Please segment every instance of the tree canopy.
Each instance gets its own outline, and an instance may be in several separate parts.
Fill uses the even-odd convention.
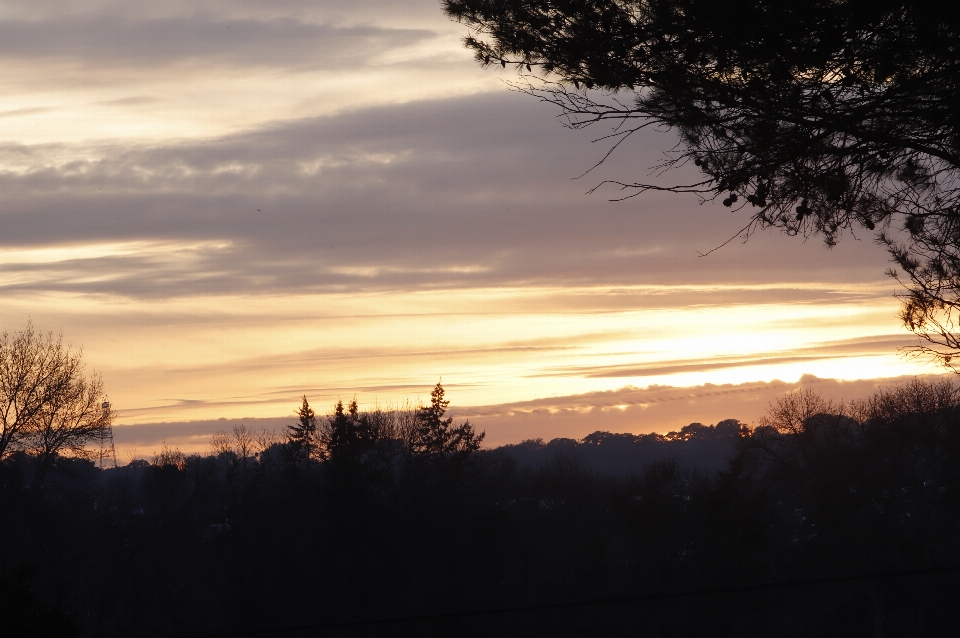
[[[694,164],[704,177],[698,182],[664,187],[644,182],[616,182],[630,197],[654,188],[696,193],[705,199],[722,198],[723,205],[751,212],[744,236],[758,228],[776,227],[789,234],[820,235],[831,246],[846,232],[867,232],[888,249],[899,270],[889,272],[906,286],[901,315],[905,325],[930,344],[919,348],[949,365],[960,352],[960,337],[955,326],[960,301],[960,6],[907,0],[443,0],[445,12],[474,31],[464,42],[482,65],[515,66],[527,82],[521,88],[561,107],[574,129],[604,122],[617,123],[613,148],[647,125],[666,125],[678,132],[682,143],[666,166]]]

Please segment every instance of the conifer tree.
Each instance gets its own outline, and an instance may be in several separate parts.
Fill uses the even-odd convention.
[[[287,426],[289,431],[287,435],[288,443],[296,460],[306,461],[316,455],[318,449],[317,444],[317,424],[315,414],[304,394],[301,407],[298,411],[299,421],[298,425]]]
[[[485,435],[484,431],[478,434],[468,420],[454,428],[452,417],[443,418],[450,402],[444,398],[446,394],[439,380],[431,394],[431,405],[421,407],[417,410],[415,427],[410,450],[415,456],[434,457],[454,455],[459,456],[466,456],[479,449]]]
[[[326,425],[322,437],[327,456],[332,459],[341,459],[359,455],[373,444],[376,438],[369,423],[369,419],[359,413],[359,408],[355,397],[348,405],[345,412],[342,400],[338,400],[334,408],[334,414]]]

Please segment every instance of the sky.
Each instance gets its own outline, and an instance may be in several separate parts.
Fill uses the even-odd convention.
[[[807,385],[837,398],[853,399],[916,375],[941,374],[942,369],[898,350],[918,342],[898,324],[897,283],[884,275],[888,256],[867,237],[846,236],[831,250],[820,241],[763,232],[701,257],[737,234],[749,216],[691,196],[657,193],[618,202],[610,187],[587,193],[606,179],[645,180],[677,140],[669,130],[646,131],[584,176],[608,150],[607,129],[569,130],[552,106],[509,89],[515,71],[480,69],[460,43],[468,30],[444,17],[437,0],[347,2],[342,0],[3,1],[0,14],[0,330],[51,330],[82,351],[89,370],[101,373],[118,417],[114,428],[123,455],[156,449],[159,441],[202,452],[213,432],[241,422],[275,428],[291,422],[304,394],[320,414],[355,397],[362,407],[417,405],[441,378],[454,415],[475,422],[493,446],[529,438],[580,437],[595,430],[661,432],[731,418],[752,422],[781,394]],[[681,170],[653,178],[681,182],[688,175]]]

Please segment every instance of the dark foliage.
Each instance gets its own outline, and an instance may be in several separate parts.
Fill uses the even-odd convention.
[[[334,409],[334,415],[329,421],[328,426],[322,431],[322,447],[329,458],[339,461],[350,458],[355,458],[362,455],[374,445],[378,437],[370,418],[366,415],[360,415],[357,403],[354,399],[348,407],[348,413],[344,412],[342,401],[338,401]]]
[[[567,439],[555,439],[547,443],[541,440],[528,440],[517,444],[505,446],[499,449],[514,458],[521,467],[536,468],[551,462],[558,456],[567,456],[577,461],[585,470],[599,475],[624,476],[641,472],[644,466],[660,461],[675,460],[684,467],[711,474],[727,468],[730,459],[736,452],[741,430],[745,426],[735,419],[727,419],[712,427],[693,422],[678,431],[663,435],[654,433],[643,435],[597,431],[578,441]]]
[[[287,439],[289,453],[295,460],[306,461],[316,456],[318,444],[318,433],[316,416],[304,395],[302,404],[298,411],[299,423],[296,425],[288,426]],[[338,404],[339,409],[342,413],[342,404]]]
[[[51,608],[43,603],[38,595],[29,585],[30,574],[22,568],[10,575],[0,573],[0,636],[15,636],[21,638],[63,638],[79,635],[79,628],[69,615],[59,610]]]
[[[439,381],[431,392],[431,405],[419,408],[416,413],[415,424],[409,450],[416,456],[433,458],[446,457],[462,460],[480,448],[485,433],[477,434],[469,421],[453,427],[453,418],[443,418],[450,403],[444,398],[445,392]]]
[[[446,13],[476,31],[465,41],[482,65],[516,66],[528,81],[521,88],[561,107],[573,128],[609,121],[617,125],[610,139],[615,146],[646,125],[667,125],[678,132],[683,145],[663,167],[693,162],[705,176],[702,182],[664,188],[723,198],[723,205],[753,211],[745,236],[757,227],[777,226],[790,234],[821,234],[831,246],[845,230],[873,232],[905,274],[904,324],[935,347],[925,350],[948,364],[960,351],[953,320],[960,301],[960,7],[949,2],[861,0],[443,0]],[[632,196],[660,185],[616,182]]]
[[[960,560],[960,407],[955,387],[917,383],[846,408],[805,393],[785,396],[753,430],[732,419],[711,427],[695,423],[669,435],[628,435],[599,431],[580,440],[536,441],[464,454],[456,447],[426,455],[410,445],[425,418],[446,422],[444,397],[435,392],[432,417],[421,411],[399,417],[349,408],[319,421],[318,430],[336,434],[326,460],[307,462],[281,452],[285,444],[266,444],[242,462],[248,432],[240,429],[215,457],[185,456],[167,448],[153,461],[102,471],[88,461],[64,460],[53,467],[42,491],[31,490],[33,467],[27,454],[11,455],[0,467],[0,619],[18,635],[68,635],[73,623],[88,636],[163,636],[234,630],[261,630],[261,635],[316,635],[315,631],[272,633],[276,627],[620,596],[626,594],[724,588],[767,581],[797,580],[957,564]],[[960,592],[960,573],[949,572],[650,601],[619,602],[400,622],[325,630],[324,635],[468,635],[856,636],[949,634],[960,620],[954,601]]]

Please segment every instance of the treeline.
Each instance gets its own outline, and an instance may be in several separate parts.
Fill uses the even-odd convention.
[[[270,635],[323,635],[637,635],[679,636],[942,635],[956,627],[960,574],[943,569],[960,564],[960,394],[951,383],[914,383],[849,406],[833,404],[806,390],[785,396],[752,428],[731,419],[712,426],[693,424],[671,434],[637,436],[599,431],[580,440],[530,441],[494,449],[481,449],[482,434],[449,418],[442,387],[435,387],[430,405],[411,410],[363,412],[355,402],[319,418],[304,399],[299,419],[281,438],[240,428],[215,436],[206,457],[164,449],[154,459],[100,472],[90,460],[61,458],[35,483],[35,459],[22,450],[5,457],[0,467],[0,635],[169,636],[253,629]],[[403,616],[406,620],[332,627],[335,623]],[[698,595],[650,599],[623,596],[691,591]],[[769,582],[800,584],[735,591],[738,586]],[[476,610],[466,615],[442,615],[452,610]]]

